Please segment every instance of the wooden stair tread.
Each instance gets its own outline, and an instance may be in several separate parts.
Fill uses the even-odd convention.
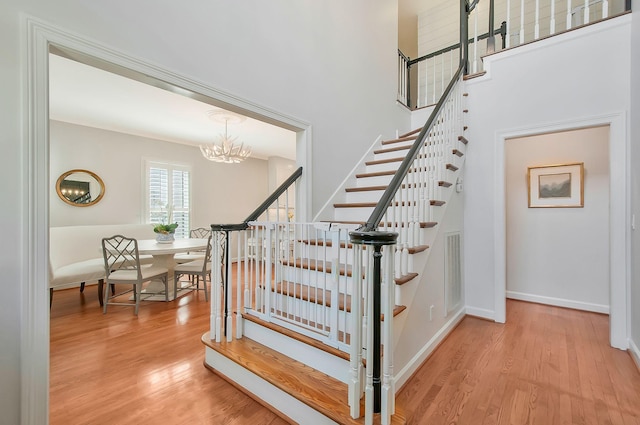
[[[331,307],[331,291],[299,283],[284,281],[276,284],[276,287],[272,289],[274,292],[291,297],[316,304]],[[351,296],[340,293],[338,297],[339,304],[338,309],[342,311],[351,312]],[[400,305],[394,305],[394,317],[406,309],[406,306]],[[412,275],[410,274],[399,279],[404,283],[414,278],[418,274]],[[346,358],[348,361],[349,357],[347,354]],[[289,331],[291,334],[296,332]],[[307,338],[314,341],[312,338]],[[329,351],[323,348],[324,351]]]
[[[376,165],[385,164],[396,162],[402,162],[404,159],[404,157],[396,157],[394,158],[385,159],[379,160],[374,160],[365,162],[365,165],[368,166]]]
[[[363,225],[367,223],[363,221],[331,221],[331,223],[341,224],[354,225]],[[381,222],[379,227],[404,227],[404,223]],[[421,228],[432,228],[434,227],[439,223],[435,222],[419,222]]]
[[[459,157],[461,157],[465,154],[463,152],[457,149],[453,149],[452,152],[455,155]]]
[[[396,278],[394,279],[396,284],[398,285],[402,285],[406,283],[407,283],[413,279],[418,276],[418,273],[413,273],[413,272],[398,278]]]
[[[387,171],[383,171],[368,173],[364,173],[356,174],[356,178],[360,178],[373,177],[383,176],[394,175],[396,172],[396,170],[391,170]]]
[[[292,397],[309,406],[336,422],[344,425],[357,424],[364,424],[364,417],[356,419],[351,418],[348,403],[348,389],[347,385],[331,377],[248,338],[236,339],[231,342],[224,340],[220,342],[211,341],[208,332],[202,336],[202,342],[207,346],[258,376]],[[403,415],[400,406],[396,405],[396,414],[392,416],[391,424],[396,425],[403,425],[407,423]],[[224,371],[211,370],[226,379]],[[241,390],[242,386],[236,386]],[[248,395],[255,398],[253,394]]]
[[[446,164],[446,169],[453,171],[457,171],[459,168],[456,166],[452,164]]]
[[[352,192],[380,191],[384,191],[389,186],[381,185],[376,186],[361,186],[345,188],[345,192],[351,193]],[[442,187],[451,187],[452,183],[444,181],[438,181],[438,185]],[[404,189],[408,187],[411,188],[417,185],[414,184],[402,184],[400,187]]]
[[[290,266],[319,272],[332,273],[332,263],[317,260],[315,261],[310,261],[306,258],[291,258],[287,260],[281,260],[281,264]],[[409,273],[393,280],[398,284],[403,284],[419,275],[416,273]],[[352,267],[349,265],[345,268],[344,264],[339,264],[339,274],[343,276],[352,277]],[[423,250],[428,248],[427,244],[420,247],[425,247]]]
[[[374,207],[378,204],[375,202],[356,202],[352,203],[339,203],[333,204],[334,208],[367,208]],[[399,206],[411,205],[415,205],[417,201],[403,201],[401,202],[397,201],[392,203],[392,205]],[[435,200],[431,200],[429,205],[439,206],[444,205],[445,201]]]
[[[397,138],[394,139],[384,140],[380,143],[383,145],[387,145],[409,141],[415,140],[417,138],[417,134],[413,134],[411,135],[405,136],[401,136]]]
[[[460,141],[464,144],[467,145],[468,143],[468,139],[467,139],[463,136],[459,136],[458,139]],[[466,126],[465,129],[466,131]]]
[[[406,137],[419,133],[422,129],[422,127],[415,129],[407,133],[400,135],[401,139],[402,137]]]

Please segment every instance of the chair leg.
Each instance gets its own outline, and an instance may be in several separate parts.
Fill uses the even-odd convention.
[[[180,276],[182,276],[178,273],[175,273],[174,271],[174,280],[173,284],[174,290],[174,299],[176,299],[178,294],[178,282]]]
[[[85,282],[81,282],[80,287],[80,291],[82,294],[85,288]]]
[[[49,288],[50,298],[50,310],[52,306],[53,292],[53,288]]]
[[[98,284],[98,295],[99,303],[101,307],[104,305],[104,279],[99,279]]]
[[[208,289],[207,285],[207,281],[206,274],[204,274],[203,277],[203,288],[205,295],[205,301],[209,301]]]
[[[109,285],[104,285],[103,301],[103,314],[106,314],[109,297]]]
[[[165,302],[168,302],[169,300],[169,287],[168,276],[165,276],[163,280],[164,280],[165,292]],[[175,294],[174,295],[175,297]]]
[[[141,295],[142,294],[138,294],[138,289],[139,285],[137,283],[133,285],[134,293],[135,304],[134,311],[134,315],[138,316],[138,311]]]

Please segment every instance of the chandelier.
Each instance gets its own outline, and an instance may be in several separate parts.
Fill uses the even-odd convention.
[[[224,121],[225,125],[225,131],[224,135],[219,135],[217,141],[200,145],[200,151],[205,158],[211,161],[225,163],[240,163],[250,156],[251,152],[251,147],[244,147],[244,143],[237,144],[238,137],[230,137],[228,134],[228,125],[229,121],[238,122],[244,121],[244,117],[236,115],[226,111],[221,110],[219,111],[208,111],[209,118],[216,121]]]

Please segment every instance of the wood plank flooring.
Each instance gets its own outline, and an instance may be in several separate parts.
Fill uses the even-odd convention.
[[[403,404],[408,423],[418,425],[461,424],[537,424],[544,425],[567,424],[604,424],[623,425],[640,424],[640,374],[628,353],[608,346],[608,316],[592,313],[509,300],[507,304],[507,323],[503,325],[467,316],[399,393],[398,400]]]
[[[118,425],[229,424],[281,425],[288,423],[203,366],[204,348],[200,338],[209,328],[209,303],[205,302],[203,293],[185,295],[174,302],[147,302],[142,304],[137,319],[131,307],[111,306],[104,316],[97,302],[97,286],[87,286],[83,295],[76,289],[55,292],[51,311],[50,376],[50,425]]]
[[[608,316],[514,301],[507,303],[507,324],[502,325],[470,317],[465,318],[398,395],[408,424],[492,424],[640,424],[640,375],[628,353],[608,347]],[[287,423],[203,366],[204,348],[199,339],[209,328],[209,306],[202,293],[187,295],[171,303],[149,302],[142,305],[137,319],[129,307],[110,306],[105,316],[99,308],[95,286],[87,286],[83,295],[76,289],[55,292],[51,316],[50,423],[54,425],[107,424],[222,424],[281,425]]]

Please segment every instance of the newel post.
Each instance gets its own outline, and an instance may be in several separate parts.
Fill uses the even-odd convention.
[[[381,413],[381,395],[382,391],[381,374],[381,354],[380,349],[382,341],[381,331],[382,299],[381,289],[382,285],[382,250],[383,246],[395,245],[398,237],[398,233],[375,231],[365,231],[357,230],[350,233],[350,241],[354,244],[365,245],[372,248],[373,270],[363,270],[366,277],[369,305],[365,307],[370,313],[370,324],[366,338],[367,358],[367,369],[372,368],[372,373],[367,372],[367,381],[365,391],[367,397],[365,401],[365,409],[368,413],[371,401],[369,395],[373,395],[373,413]],[[364,253],[372,252],[368,249],[362,249]],[[391,257],[393,257],[393,253],[388,253]],[[355,269],[352,275],[356,276]],[[386,320],[392,320],[388,316]]]

